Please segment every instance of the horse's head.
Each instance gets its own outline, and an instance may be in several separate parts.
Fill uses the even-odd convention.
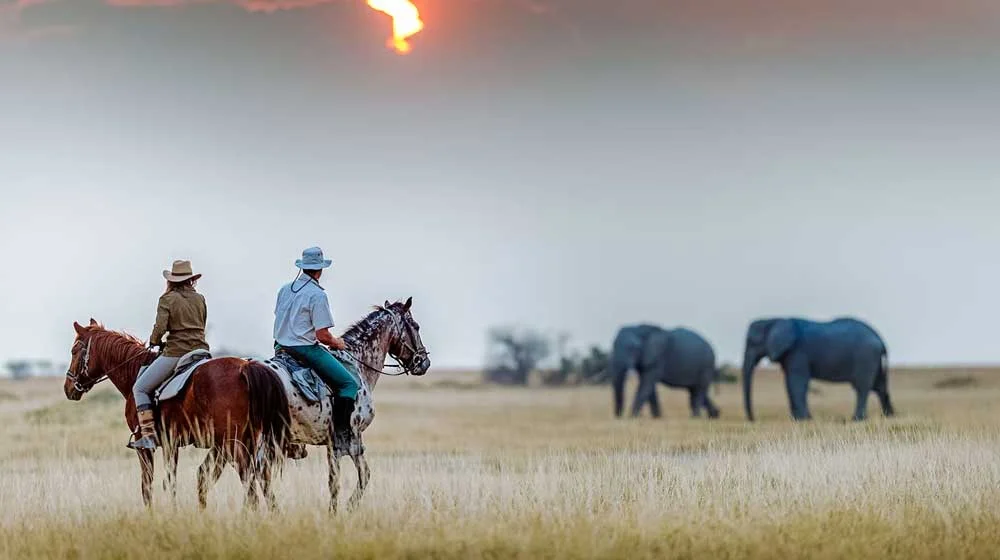
[[[420,338],[419,325],[411,315],[412,297],[403,302],[390,303],[386,300],[384,308],[392,313],[397,318],[395,331],[390,342],[389,354],[396,358],[409,373],[418,376],[425,375],[430,366],[429,353]]]
[[[74,328],[77,335],[71,348],[71,359],[66,374],[64,385],[64,393],[69,400],[77,401],[96,384],[100,377],[93,369],[93,356],[91,355],[94,333],[99,328],[99,324],[92,317],[87,328],[74,321]]]

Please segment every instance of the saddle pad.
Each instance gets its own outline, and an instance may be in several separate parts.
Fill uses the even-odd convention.
[[[327,385],[318,376],[313,370],[307,368],[303,368],[291,372],[290,377],[293,384],[306,400],[311,403],[317,403],[330,397],[330,391]]]
[[[192,375],[198,367],[212,360],[212,358],[207,358],[192,363],[188,363],[186,368],[178,372],[156,391],[155,399],[157,403],[171,399],[177,396],[186,386]]]
[[[291,383],[310,404],[314,404],[329,398],[332,394],[328,386],[312,369],[305,367],[286,352],[277,352],[273,358],[264,363],[273,362],[279,364],[288,372]],[[341,362],[353,377],[361,384],[361,377],[353,357],[348,351],[329,351],[337,360]]]

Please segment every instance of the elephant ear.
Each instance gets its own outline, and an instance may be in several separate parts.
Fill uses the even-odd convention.
[[[766,347],[769,360],[776,363],[780,361],[794,345],[798,337],[794,324],[789,320],[777,320],[771,329],[766,339]]]
[[[652,332],[643,340],[639,357],[639,361],[640,367],[644,370],[649,370],[655,367],[662,362],[668,351],[671,344],[670,332],[658,328],[657,330]]]

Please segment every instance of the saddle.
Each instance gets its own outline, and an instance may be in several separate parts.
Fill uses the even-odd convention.
[[[205,362],[212,359],[211,353],[206,350],[194,350],[180,358],[175,368],[173,374],[154,392],[154,401],[156,404],[176,397],[186,386],[196,368]],[[144,366],[140,371],[140,376],[143,370],[149,366]]]
[[[266,362],[277,364],[289,373],[289,378],[292,384],[305,400],[312,404],[331,399],[332,392],[325,382],[310,368],[304,365],[282,349],[277,348],[274,357]],[[342,363],[355,378],[361,379],[358,368],[352,355],[348,352],[335,350],[327,350]]]

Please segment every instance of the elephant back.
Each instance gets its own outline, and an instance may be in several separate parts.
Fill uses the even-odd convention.
[[[682,327],[673,330],[673,339],[678,347],[684,348],[686,357],[692,361],[691,365],[710,366],[714,369],[715,363],[715,357],[714,350],[706,338],[700,334],[688,328]]]
[[[653,333],[648,338],[642,355],[641,364],[645,371],[659,372],[662,381],[687,386],[707,370],[714,374],[715,359],[713,350],[707,341],[699,334],[689,329],[682,327]]]

